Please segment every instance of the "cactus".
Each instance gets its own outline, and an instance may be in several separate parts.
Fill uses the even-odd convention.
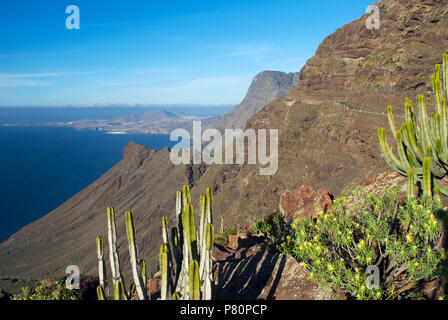
[[[431,178],[430,163],[430,159],[429,157],[425,157],[423,163],[423,193],[425,196],[432,197],[431,184]]]
[[[143,281],[143,285],[146,289],[147,285],[147,279],[146,264],[146,260],[142,259],[141,261],[140,259],[140,263],[141,277]]]
[[[415,198],[414,183],[414,172],[411,168],[409,171],[408,169],[408,179],[407,192],[407,196],[408,200],[412,200]]]
[[[160,248],[159,259],[160,268],[161,274],[161,300],[168,300],[169,296],[170,296],[169,289],[169,282],[168,278],[169,276],[168,253],[168,248],[166,244],[162,244]]]
[[[212,222],[212,204],[213,198],[211,189],[207,187],[206,194],[200,197],[200,227],[196,230],[193,207],[191,203],[190,186],[184,185],[181,191],[176,192],[176,217],[177,227],[171,228],[171,239],[168,233],[168,221],[167,217],[162,217],[162,242],[159,254],[159,260],[161,275],[161,300],[169,300],[190,299],[197,300],[208,300],[212,298],[213,285],[212,266],[212,250],[214,243],[214,230]],[[138,250],[136,242],[135,222],[132,211],[126,211],[126,228],[133,281],[127,294],[120,270],[120,265],[116,243],[115,211],[110,206],[107,210],[108,234],[114,293],[114,300],[126,300],[132,298],[136,293],[140,301],[147,299],[146,266],[145,260],[138,260]],[[97,251],[99,262],[100,279],[104,279],[104,282],[97,287],[98,299],[106,299],[104,288],[105,279],[103,251],[102,246],[102,237],[97,237]]]
[[[138,258],[138,251],[135,239],[136,235],[135,230],[135,225],[134,216],[132,211],[126,211],[126,226],[129,248],[129,252],[132,271],[135,287],[138,296],[140,300],[146,300],[146,291],[144,287],[142,278],[141,277],[142,274],[140,268],[140,264]]]
[[[174,254],[176,267],[168,269],[175,270],[173,287],[177,295],[170,298],[178,297],[185,300],[198,298],[198,292],[191,289],[197,290],[199,287],[199,298],[207,299],[211,299],[212,295],[212,258],[211,251],[214,242],[212,220],[212,191],[208,187],[206,194],[200,197],[200,218],[199,229],[196,231],[193,208],[191,201],[190,189],[188,185],[184,185],[181,192],[180,189],[176,194],[176,215],[178,224],[178,228],[173,228],[171,239],[172,243],[171,247]],[[198,281],[198,286],[193,286],[192,282],[191,265],[194,260],[197,265]]]
[[[405,122],[397,128],[391,106],[387,106],[388,121],[396,146],[398,157],[393,153],[387,141],[384,128],[378,128],[378,134],[381,153],[387,164],[395,171],[404,176],[409,176],[409,170],[413,170],[412,185],[416,180],[422,187],[424,195],[431,196],[435,195],[434,188],[437,188],[437,194],[441,193],[448,197],[448,187],[441,182],[448,176],[448,121],[447,108],[448,86],[448,55],[444,53],[442,72],[439,63],[435,67],[435,72],[432,82],[435,110],[428,118],[424,95],[417,95],[418,120],[414,111],[413,102],[406,97],[405,102]]]
[[[200,300],[200,296],[199,277],[199,270],[198,263],[195,259],[190,262],[189,273],[189,282],[190,290],[191,300]]]
[[[213,225],[209,223],[206,227],[205,244],[205,253],[203,279],[204,283],[203,298],[205,300],[211,300],[212,298],[212,251],[214,243],[214,229]]]
[[[101,285],[100,284],[97,288],[97,292],[98,300],[107,300],[106,298],[106,294],[103,286]]]
[[[124,287],[122,281],[119,280],[114,283],[114,300],[126,300],[126,297]]]
[[[97,238],[97,255],[98,259],[99,279],[99,283],[101,287],[102,285],[103,291],[106,286],[106,269],[104,260],[103,243],[103,239],[100,235]]]
[[[123,285],[123,279],[121,274],[119,258],[118,251],[116,245],[116,234],[115,213],[114,208],[108,206],[107,211],[107,219],[108,237],[110,257],[110,260],[114,289],[117,282],[120,281]],[[124,297],[126,298],[126,293]]]

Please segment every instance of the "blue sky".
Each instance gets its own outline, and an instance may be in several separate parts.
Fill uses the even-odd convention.
[[[240,103],[254,75],[264,70],[276,70],[288,72],[298,72],[308,58],[312,57],[320,42],[339,27],[360,17],[372,1],[356,0],[324,1],[312,0],[244,0],[206,1],[100,0],[5,0],[0,2],[0,106],[31,105],[60,106],[71,104],[84,105],[116,103],[131,104],[193,104],[216,105]],[[64,12],[68,5],[77,5],[80,10],[80,30],[68,30],[64,24],[68,15]]]

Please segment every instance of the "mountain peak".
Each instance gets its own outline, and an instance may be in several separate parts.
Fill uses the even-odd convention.
[[[131,141],[124,147],[123,152],[123,161],[130,164],[133,163],[139,166],[141,165],[151,152],[151,150],[143,145],[137,144],[132,141]]]
[[[247,119],[253,115],[267,104],[275,99],[286,95],[288,91],[296,85],[299,79],[299,73],[288,73],[277,71],[262,71],[255,76],[242,102],[228,113],[220,118],[213,126],[220,129],[225,128],[231,129],[238,128],[244,128]]]

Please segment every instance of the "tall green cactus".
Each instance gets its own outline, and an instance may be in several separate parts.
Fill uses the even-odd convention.
[[[212,298],[213,272],[212,267],[212,251],[214,243],[214,228],[212,223],[208,223],[206,227],[205,242],[205,255],[204,264],[203,279],[204,283],[203,298],[205,300],[211,300]]]
[[[117,239],[116,233],[115,212],[114,208],[108,206],[107,211],[107,221],[108,237],[109,247],[110,261],[112,273],[113,284],[114,288],[116,284],[119,280],[123,286],[124,282],[121,273],[119,256],[116,243]],[[124,294],[125,298],[127,298],[126,292]]]
[[[180,217],[178,225],[179,229],[172,228],[172,247],[176,257],[176,268],[170,268],[177,271],[173,278],[175,291],[181,299],[194,299],[198,298],[198,293],[192,291],[191,265],[194,260],[198,266],[199,290],[199,298],[206,299],[211,299],[212,295],[212,250],[214,241],[212,219],[212,192],[210,188],[207,188],[206,194],[200,197],[200,217],[199,230],[196,230],[189,186],[185,185],[176,195],[176,216]],[[182,247],[179,246],[182,242]],[[195,291],[197,286],[194,286]]]
[[[129,252],[132,271],[135,287],[138,296],[140,300],[145,300],[147,294],[141,277],[142,273],[140,269],[140,265],[138,257],[138,250],[136,242],[136,237],[134,216],[132,211],[126,211],[126,226],[129,248]]]
[[[103,244],[103,238],[100,236],[98,236],[96,241],[97,245],[98,268],[99,272],[99,284],[103,287],[103,291],[106,286],[106,268],[104,259]]]
[[[98,300],[107,300],[105,291],[103,286],[101,285],[100,284],[97,288],[97,292]]]
[[[188,252],[190,259],[197,259],[197,244],[195,224],[194,214],[192,205],[188,204],[185,209],[184,214],[183,212],[182,218],[184,234],[184,241],[186,241],[188,249]]]
[[[168,248],[166,244],[162,244],[160,248],[159,259],[160,268],[161,276],[161,300],[168,300],[171,294],[170,295],[169,286],[169,282],[168,278],[170,273],[169,271],[168,256]]]
[[[212,250],[214,242],[212,219],[212,192],[210,188],[206,189],[206,194],[201,196],[200,203],[200,228],[196,231],[193,207],[191,201],[190,186],[184,185],[181,191],[176,192],[176,217],[177,227],[171,228],[171,239],[168,234],[168,221],[167,217],[162,217],[162,242],[159,254],[159,260],[161,275],[161,300],[189,299],[198,300],[203,299],[208,300],[212,298],[213,285],[212,266]],[[114,294],[114,300],[125,300],[133,297],[135,292],[140,300],[147,300],[146,265],[145,260],[138,260],[138,250],[136,240],[135,221],[132,211],[126,211],[126,231],[129,247],[129,252],[133,278],[133,282],[130,287],[129,294],[126,290],[121,273],[116,240],[115,210],[111,206],[107,210],[107,221]],[[102,237],[97,237],[97,250],[100,279],[105,279]],[[97,288],[98,299],[105,300],[104,280]]]
[[[199,274],[199,268],[198,263],[195,259],[190,262],[189,271],[189,282],[190,290],[191,300],[200,300],[200,288],[199,283],[200,285]]]
[[[408,179],[407,192],[407,196],[408,200],[412,200],[415,199],[414,182],[414,172],[411,168],[409,171],[408,169]]]
[[[126,300],[126,296],[123,283],[121,282],[123,281],[116,281],[114,285],[114,300]]]
[[[435,68],[435,73],[432,79],[435,112],[428,116],[424,95],[417,95],[418,120],[411,100],[405,98],[405,122],[397,127],[392,111],[392,107],[388,106],[387,111],[389,124],[396,146],[398,157],[394,154],[387,141],[385,129],[379,127],[378,132],[381,153],[387,164],[395,171],[407,177],[411,169],[414,175],[411,180],[418,182],[422,187],[424,195],[433,196],[435,187],[441,193],[448,197],[448,187],[443,181],[448,177],[448,120],[447,107],[448,85],[448,54],[443,54],[443,67],[437,64]]]

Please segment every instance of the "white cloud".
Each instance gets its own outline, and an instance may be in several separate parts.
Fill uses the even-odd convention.
[[[53,83],[46,81],[31,80],[25,79],[19,79],[1,78],[0,76],[0,87],[10,87],[8,88],[15,87],[28,87],[45,86],[49,86]]]
[[[102,70],[92,70],[94,71],[78,72],[53,72],[31,73],[0,73],[0,87],[28,87],[45,86],[49,86],[53,84],[53,82],[40,80],[32,80],[34,79],[45,78],[49,78],[69,76],[77,76],[95,74],[100,73],[105,71]]]
[[[101,73],[105,71],[103,70],[92,70],[94,71],[78,72],[54,72],[32,73],[0,73],[0,79],[15,79],[32,78],[53,77],[70,76],[87,75]]]
[[[127,103],[153,103],[174,104],[178,103],[182,104],[189,103],[214,104],[218,105],[229,104],[237,104],[244,94],[253,77],[244,77],[236,76],[234,77],[208,77],[191,79],[177,85],[169,86],[147,86],[135,88],[131,87],[125,88],[126,87],[116,88],[113,92],[101,93],[96,92],[89,100],[95,103],[107,103],[121,101]]]

